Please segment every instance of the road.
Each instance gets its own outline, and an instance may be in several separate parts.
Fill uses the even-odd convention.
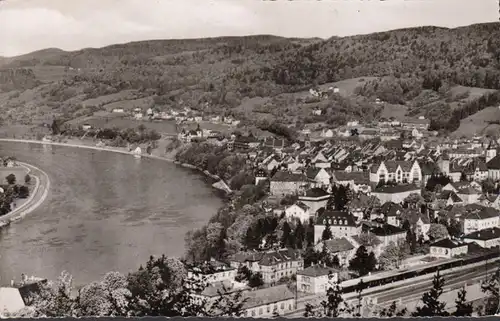
[[[432,286],[433,273],[424,280],[405,284],[401,284],[382,288],[380,287],[368,289],[364,291],[364,296],[369,297],[376,300],[378,306],[382,307],[390,305],[394,301],[401,300],[403,305],[413,302],[412,307],[422,296],[422,294],[429,290]],[[492,273],[497,266],[498,268],[498,263],[490,263],[479,268],[476,266],[466,267],[451,273],[444,276],[445,282],[445,293],[460,288],[466,284],[478,283],[482,279],[488,274]],[[306,303],[310,303],[317,306],[325,297],[316,297],[312,298],[310,297],[300,298],[297,301],[297,310],[292,313],[286,315],[286,317],[302,317],[305,310]],[[351,293],[346,299],[349,301],[353,296]]]
[[[44,202],[50,190],[50,180],[47,174],[42,170],[32,165],[20,162],[20,166],[21,165],[26,167],[30,169],[29,173],[35,181],[35,186],[30,195],[28,199],[22,204],[13,210],[9,213],[0,217],[0,221],[5,222],[11,222],[16,221],[20,219],[31,212],[39,206]]]

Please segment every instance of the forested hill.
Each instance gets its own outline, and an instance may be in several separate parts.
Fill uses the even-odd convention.
[[[246,97],[273,97],[280,94],[303,90],[313,85],[333,82],[357,77],[390,76],[419,84],[442,82],[480,88],[500,89],[500,23],[487,23],[452,29],[432,27],[411,28],[351,37],[333,37],[327,40],[315,39],[294,39],[264,35],[256,36],[177,40],[158,40],[135,42],[94,49],[86,49],[70,52],[53,49],[43,50],[15,58],[0,59],[1,78],[0,91],[13,91],[17,99],[4,99],[4,106],[25,108],[27,97],[21,95],[23,91],[30,90],[29,99],[40,107],[36,112],[44,112],[44,105],[50,105],[50,111],[65,114],[84,114],[89,113],[82,101],[127,90],[137,90],[141,97],[152,95],[157,106],[170,106],[181,100],[195,108],[210,102],[207,112],[229,112],[240,105]],[[33,80],[30,72],[18,73],[10,70],[28,69],[33,71]],[[402,88],[405,94],[413,88]]]

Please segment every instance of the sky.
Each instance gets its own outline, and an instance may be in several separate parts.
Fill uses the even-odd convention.
[[[151,39],[195,38],[225,36],[238,36],[256,34],[269,34],[291,37],[319,37],[344,36],[426,25],[454,27],[477,23],[499,21],[499,0],[292,0],[267,1],[263,0],[5,0],[0,2],[0,56],[14,56],[46,48],[58,48],[66,50],[76,50],[89,47],[100,47],[112,44]]]

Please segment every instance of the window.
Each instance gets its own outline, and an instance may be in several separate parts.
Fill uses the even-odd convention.
[[[259,308],[259,315],[262,315],[263,313],[263,309],[261,308]]]
[[[335,225],[337,224],[337,220],[335,220],[333,221]]]
[[[253,317],[256,316],[255,310],[252,310],[251,314]]]
[[[283,311],[285,304],[283,303],[281,303],[281,307],[280,307]]]
[[[267,305],[267,313],[270,313],[271,308],[270,304],[268,307]]]

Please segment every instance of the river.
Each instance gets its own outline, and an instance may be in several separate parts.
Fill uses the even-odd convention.
[[[19,280],[21,273],[52,279],[57,278],[63,270],[73,275],[76,286],[97,280],[108,271],[131,272],[146,262],[150,255],[182,256],[184,252],[184,238],[187,231],[204,225],[221,205],[222,201],[199,173],[179,167],[169,162],[151,159],[136,159],[131,156],[110,152],[68,147],[2,142],[0,146],[0,156],[12,155],[21,161],[37,166],[48,174],[51,180],[51,190],[45,202],[38,208],[0,233],[0,284],[7,284],[12,279]]]

